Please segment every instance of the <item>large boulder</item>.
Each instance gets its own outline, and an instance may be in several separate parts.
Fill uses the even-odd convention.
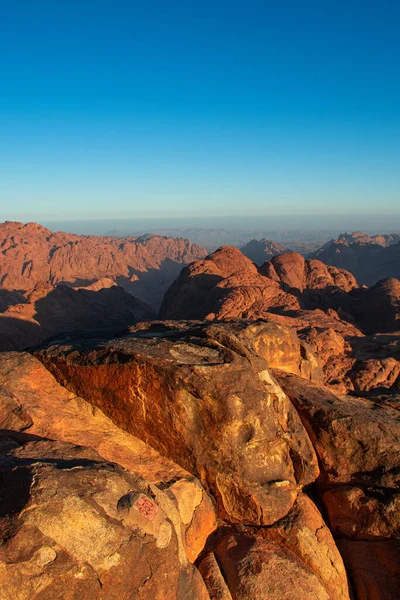
[[[271,526],[259,529],[259,534],[266,539],[282,546],[291,551],[311,573],[315,574],[324,588],[328,593],[331,600],[349,600],[349,586],[343,561],[330,531],[318,509],[308,496],[300,494],[297,499],[295,505],[285,518]]]
[[[219,516],[232,523],[271,524],[288,513],[302,487],[314,481],[318,474],[318,466],[313,448],[296,412],[269,372],[268,363],[244,342],[245,333],[238,337],[229,325],[181,324],[175,327],[160,323],[134,329],[127,335],[115,339],[73,341],[63,344],[55,344],[37,351],[36,355],[64,386],[99,408],[121,428],[138,437],[197,477],[216,500]]]
[[[355,584],[358,598],[373,600],[394,598],[395,581],[399,574],[394,565],[400,561],[399,545],[400,529],[400,414],[397,409],[384,403],[356,397],[339,396],[304,379],[282,372],[274,371],[275,376],[297,409],[314,445],[318,456],[321,473],[317,483],[333,534],[341,540],[340,547]]]
[[[269,541],[257,533],[247,532],[231,532],[224,535],[214,551],[223,572],[230,592],[235,600],[260,600],[266,598],[270,600],[280,600],[284,598],[295,598],[299,600],[330,600],[330,596],[315,574],[309,571],[301,561],[290,551],[286,548]]]
[[[53,598],[96,600],[102,598],[109,600],[130,599],[162,600],[167,598],[208,600],[209,596],[200,575],[187,559],[181,539],[180,516],[177,507],[166,492],[112,463],[107,462],[93,450],[63,442],[45,441],[30,441],[21,446],[16,441],[5,456],[0,456],[0,471],[3,484],[0,493],[0,529],[2,541],[0,555],[1,600],[43,600]]]
[[[54,378],[37,359],[26,353],[5,353],[0,356],[0,429],[19,440],[35,438],[53,439],[89,447],[97,451],[105,459],[116,463],[152,484],[160,485],[171,495],[181,515],[183,540],[188,558],[193,562],[204,547],[208,536],[217,527],[213,504],[198,480],[171,460],[164,457],[142,441],[119,428],[99,410],[58,384]]]

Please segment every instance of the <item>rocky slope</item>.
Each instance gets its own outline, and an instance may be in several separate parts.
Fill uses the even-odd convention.
[[[274,241],[263,238],[259,240],[254,239],[249,242],[240,249],[242,253],[259,266],[273,257],[283,253],[288,250],[281,245]]]
[[[317,361],[312,351],[287,327],[273,323],[232,322],[228,323],[174,322],[146,322],[117,336],[59,341],[35,350],[35,356],[24,353],[0,354],[0,398],[1,450],[0,527],[3,543],[0,549],[1,599],[41,600],[62,597],[100,599],[260,599],[395,600],[398,591],[400,430],[399,411],[385,402],[335,394],[321,386]]]
[[[0,314],[0,351],[19,350],[35,345],[52,336],[77,331],[91,333],[101,330],[116,330],[125,328],[133,323],[154,317],[153,311],[146,305],[126,292],[109,279],[102,279],[87,287],[73,288],[63,285],[55,287],[49,284],[35,287],[32,291],[13,297],[14,303]]]
[[[59,598],[99,600],[219,600],[397,600],[400,581],[400,331],[400,281],[387,278],[370,288],[360,288],[351,273],[290,252],[273,257],[258,267],[236,248],[224,247],[186,267],[164,297],[160,320],[155,322],[151,309],[106,278],[66,285],[38,284],[29,292],[1,289],[0,342],[4,349],[24,347],[51,338],[27,352],[0,352],[0,600],[55,600]]]
[[[357,232],[350,234],[342,234],[337,239],[329,241],[311,256],[329,265],[345,269],[354,274],[360,284],[373,285],[383,278],[400,278],[400,234],[396,233],[383,235],[369,236],[361,232]]]
[[[293,327],[315,352],[324,371],[324,381],[341,392],[374,393],[382,388],[395,394],[400,384],[400,366],[398,349],[400,309],[400,282],[394,279],[380,282],[371,288],[358,288],[355,278],[344,270],[328,266],[314,259],[307,260],[297,253],[286,253],[273,258],[258,268],[235,248],[224,247],[209,256],[186,267],[165,295],[160,314],[164,318],[186,318],[214,320],[262,319]],[[375,335],[383,332],[393,334],[388,337]]]
[[[262,316],[265,311],[272,307],[285,306],[297,309],[313,306],[324,291],[333,288],[347,292],[357,287],[357,282],[351,274],[341,269],[326,266],[322,262],[314,260],[305,260],[300,254],[291,252],[274,257],[259,268],[236,248],[227,246],[221,248],[203,260],[195,262],[184,269],[165,295],[160,311],[161,318],[216,318],[220,319],[244,317],[245,318]]]
[[[95,236],[83,236],[59,232],[55,233],[35,223],[26,224],[11,222],[0,223],[0,286],[7,290],[30,291],[38,285],[65,283],[76,286],[89,285],[104,277],[111,278],[127,291],[157,310],[164,292],[176,277],[183,265],[206,256],[206,251],[199,246],[181,238],[167,238],[159,236],[144,236],[140,238],[119,238]]]

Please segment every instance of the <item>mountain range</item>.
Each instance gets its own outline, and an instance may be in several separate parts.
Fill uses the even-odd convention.
[[[395,254],[399,241],[396,234],[371,237],[358,233],[340,235],[312,255],[304,256],[267,239],[251,240],[243,249],[225,245],[210,253],[188,240],[152,235],[122,238],[55,233],[37,224],[5,223],[0,226],[0,537],[0,599],[47,600],[58,598],[161,600],[261,600],[394,600],[398,598],[400,541],[400,281],[394,276],[374,279],[384,251]],[[360,284],[357,274],[340,265],[346,255],[360,257],[356,265],[371,277],[370,286]],[[337,265],[321,258],[337,256]],[[363,256],[376,257],[365,265]]]

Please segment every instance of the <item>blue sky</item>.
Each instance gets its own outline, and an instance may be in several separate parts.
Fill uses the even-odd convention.
[[[92,0],[21,0],[0,4],[0,219],[28,220],[261,214],[400,213],[400,3],[396,0],[279,1],[151,2]]]

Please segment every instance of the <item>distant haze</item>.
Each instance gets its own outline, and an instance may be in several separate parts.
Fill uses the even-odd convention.
[[[228,230],[261,230],[270,231],[289,230],[293,231],[304,230],[322,230],[332,233],[359,231],[374,233],[400,231],[400,213],[392,214],[360,214],[351,215],[339,214],[313,215],[299,215],[245,216],[188,217],[120,219],[116,218],[104,219],[71,220],[55,221],[40,221],[43,225],[54,231],[60,230],[72,233],[100,235],[140,235],[146,233],[156,232],[162,229],[191,229],[195,228],[208,229],[222,228]]]
[[[50,230],[89,235],[109,235],[118,237],[131,236],[140,236],[148,233],[176,237],[184,237],[204,247],[210,252],[222,245],[229,245],[241,247],[251,240],[266,238],[278,242],[286,248],[305,253],[316,250],[328,241],[343,232],[363,231],[370,234],[400,231],[400,215],[354,215],[350,216],[338,215],[280,215],[276,216],[208,217],[192,218],[112,219],[43,222]]]

